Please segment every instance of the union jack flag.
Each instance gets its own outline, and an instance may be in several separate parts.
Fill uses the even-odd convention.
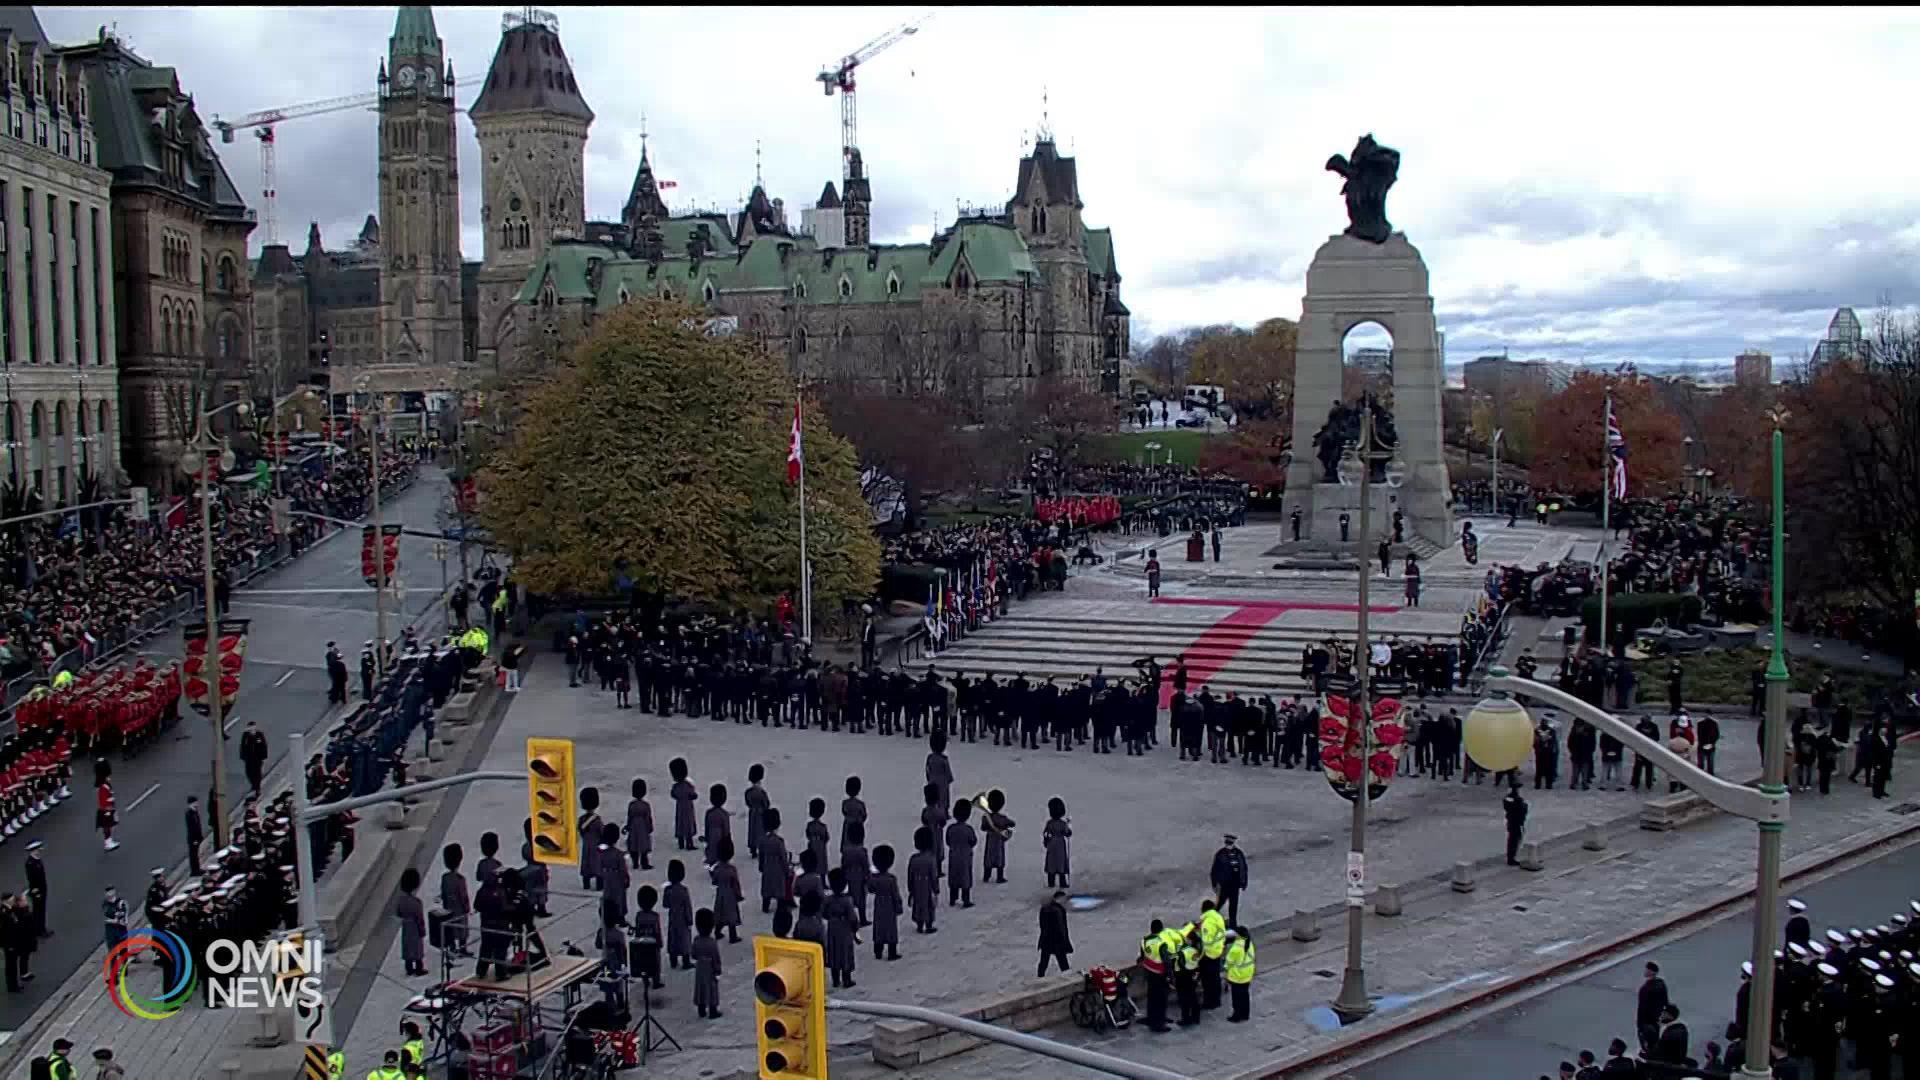
[[[1611,497],[1617,500],[1625,499],[1627,492],[1627,446],[1609,397],[1606,404],[1606,439],[1612,466],[1611,485]]]

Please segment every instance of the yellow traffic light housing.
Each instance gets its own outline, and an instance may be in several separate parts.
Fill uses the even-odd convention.
[[[532,846],[535,862],[553,865],[577,864],[579,857],[579,839],[576,821],[576,797],[573,744],[571,740],[535,737],[527,740],[527,761],[532,829]]]
[[[756,968],[754,983],[760,1077],[790,1080],[827,1080],[826,976],[823,950],[818,944],[766,936],[754,937]]]

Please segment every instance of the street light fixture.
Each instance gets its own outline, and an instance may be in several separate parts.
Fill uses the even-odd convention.
[[[1382,455],[1375,442],[1372,408],[1363,408],[1357,449],[1360,461],[1359,572],[1357,630],[1354,670],[1356,678],[1353,721],[1361,725],[1361,772],[1353,800],[1350,834],[1349,866],[1359,868],[1364,883],[1365,838],[1372,782],[1369,771],[1373,754],[1373,708],[1369,692],[1371,650],[1369,617],[1371,566],[1363,549],[1371,534],[1371,475],[1373,462]],[[1366,991],[1364,964],[1364,896],[1350,889],[1348,897],[1347,954],[1342,984],[1332,1009],[1347,1024],[1365,1017],[1375,1010]]]
[[[181,469],[198,476],[201,508],[204,616],[209,641],[217,639],[216,567],[211,508],[213,471],[233,468],[233,453],[212,436],[212,418],[230,409],[243,418],[252,408],[244,397],[198,413],[195,432],[181,459]],[[208,810],[216,848],[227,846],[229,831],[225,809],[224,723],[220,673],[217,664],[209,678],[208,711],[212,733],[210,803]]]
[[[1508,695],[1524,695],[1588,721],[1684,783],[1718,809],[1756,822],[1758,839],[1752,948],[1752,990],[1748,1000],[1746,1058],[1740,1075],[1752,1080],[1770,1077],[1774,976],[1774,922],[1779,893],[1782,836],[1789,816],[1790,793],[1785,781],[1786,696],[1790,677],[1784,655],[1784,551],[1783,412],[1772,413],[1772,647],[1766,673],[1766,713],[1763,723],[1763,776],[1757,789],[1731,783],[1712,775],[1606,711],[1548,685],[1510,676],[1504,667],[1492,668],[1487,687],[1493,697],[1472,709],[1465,721],[1463,735],[1467,750],[1477,764],[1493,770],[1518,767],[1526,758],[1517,736],[1523,723],[1530,727],[1525,709]]]

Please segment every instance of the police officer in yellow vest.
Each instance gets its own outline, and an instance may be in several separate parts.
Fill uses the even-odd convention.
[[[327,1055],[326,1062],[329,1080],[345,1080],[345,1072],[346,1066],[344,1053],[339,1050],[334,1050]]]
[[[401,1056],[399,1051],[389,1050],[384,1053],[383,1066],[372,1071],[368,1075],[367,1080],[404,1080],[404,1074],[399,1065]]]
[[[1178,953],[1179,964],[1175,987],[1181,1013],[1178,1025],[1183,1027],[1196,1025],[1200,1022],[1201,1014],[1199,979],[1202,952],[1198,930],[1191,922],[1184,930],[1183,941]]]
[[[1250,984],[1255,972],[1255,947],[1245,927],[1241,926],[1229,930],[1226,934],[1228,945],[1225,955],[1225,978],[1230,992],[1231,1002],[1230,1022],[1243,1022],[1250,1018]]]
[[[1160,1032],[1168,1031],[1167,1012],[1169,992],[1168,965],[1175,961],[1165,939],[1166,930],[1161,920],[1155,918],[1150,925],[1150,931],[1140,945],[1140,963],[1147,980],[1147,1023],[1151,1031]]]
[[[1202,902],[1198,931],[1202,953],[1200,962],[1199,977],[1203,1009],[1217,1009],[1221,1003],[1221,974],[1225,949],[1226,919],[1218,910],[1216,900],[1209,898]]]
[[[52,685],[55,690],[61,690],[70,686],[76,679],[70,670],[63,670],[55,674],[52,680]]]

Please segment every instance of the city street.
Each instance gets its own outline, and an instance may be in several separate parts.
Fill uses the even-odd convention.
[[[1558,1063],[1588,1048],[1603,1059],[1608,1042],[1617,1036],[1632,1044],[1636,996],[1646,960],[1658,962],[1669,992],[1692,1036],[1692,1055],[1703,1060],[1708,1038],[1724,1043],[1724,1030],[1733,1013],[1741,963],[1751,956],[1750,906],[1738,913],[1680,939],[1628,954],[1601,970],[1375,1062],[1333,1074],[1363,1080],[1412,1080],[1449,1075],[1518,1080],[1554,1074]],[[1816,937],[1827,928],[1876,925],[1906,907],[1920,880],[1920,846],[1909,847],[1791,894],[1807,902]],[[1867,1076],[1846,1070],[1842,1054],[1842,1077]]]
[[[48,925],[54,936],[41,942],[33,958],[36,977],[22,993],[0,996],[0,1032],[16,1029],[104,942],[101,896],[110,883],[138,914],[154,866],[164,866],[176,885],[186,860],[183,817],[186,797],[198,794],[205,812],[210,764],[209,721],[183,705],[181,722],[130,760],[114,760],[114,785],[119,807],[118,850],[104,854],[94,825],[91,763],[76,757],[71,797],[0,847],[0,888],[23,889],[26,843],[42,839],[49,883]],[[336,639],[355,674],[349,684],[358,700],[357,660],[362,642],[373,636],[373,595],[360,578],[358,530],[346,530],[311,549],[299,559],[233,593],[230,617],[252,619],[241,693],[228,722],[227,789],[233,805],[248,789],[237,751],[238,733],[250,719],[266,733],[270,754],[268,773],[279,767],[291,732],[319,730],[326,713],[325,642]],[[405,537],[401,557],[402,576],[418,584],[407,594],[404,617],[392,613],[390,634],[434,608],[440,578],[430,538]],[[414,484],[386,507],[385,520],[431,531],[447,485],[439,469],[424,466]],[[160,664],[183,654],[179,631],[149,642],[142,653]]]

